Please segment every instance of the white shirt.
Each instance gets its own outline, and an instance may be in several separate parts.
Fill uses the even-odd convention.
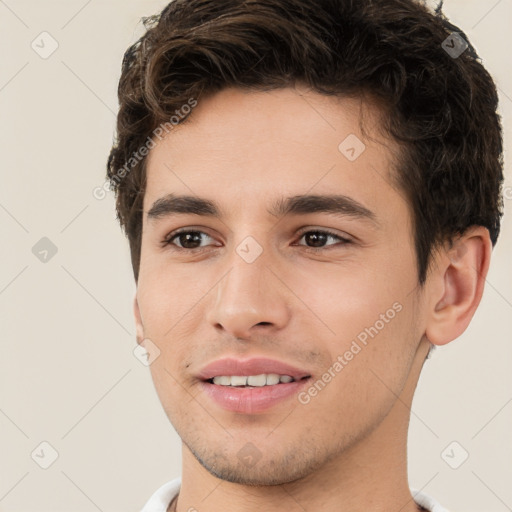
[[[168,506],[171,501],[179,492],[181,484],[181,476],[173,480],[166,483],[160,487],[156,491],[145,504],[141,512],[166,512]],[[411,492],[416,503],[430,512],[450,512],[444,508],[435,500],[431,497],[421,492],[411,488]]]

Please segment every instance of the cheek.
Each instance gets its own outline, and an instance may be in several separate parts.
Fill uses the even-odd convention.
[[[189,265],[169,265],[163,257],[149,258],[141,266],[137,289],[138,300],[142,318],[147,335],[151,334],[156,337],[166,338],[171,334],[169,330],[176,324],[181,324],[183,318],[200,303],[217,279],[212,279],[212,283],[208,285],[210,276],[205,274],[201,270],[202,277],[198,278],[199,271],[193,263]]]
[[[341,432],[360,433],[375,426],[387,415],[402,392],[414,358],[416,344],[414,326],[415,311],[410,303],[393,303],[390,308],[379,309],[374,303],[369,309],[383,312],[384,317],[363,311],[365,302],[355,304],[352,311],[343,310],[334,328],[337,334],[337,338],[325,346],[330,354],[331,364],[317,380],[312,387],[306,390],[307,395],[301,397],[303,403],[308,402],[305,410],[313,417],[323,417],[325,429],[335,435]],[[328,383],[324,385],[319,380]]]
[[[289,274],[287,283],[301,301],[297,300],[296,304],[303,318],[306,313],[308,321],[298,320],[307,328],[308,323],[318,331],[327,340],[344,344],[377,323],[380,332],[384,325],[387,327],[397,315],[397,309],[401,309],[408,299],[408,294],[413,287],[413,280],[406,267],[399,271],[395,268],[390,270],[391,262],[381,259],[382,269],[373,264],[364,264],[336,265],[315,263]]]
[[[309,307],[299,321],[302,328],[311,334],[316,331],[315,337],[320,336],[323,347],[329,354],[330,361],[339,363],[336,368],[331,367],[331,374],[336,374],[334,385],[329,385],[330,389],[324,398],[353,408],[352,413],[365,414],[360,407],[371,402],[376,408],[389,406],[400,392],[407,376],[418,340],[417,308],[414,302],[415,268],[411,260],[400,268],[389,258],[380,258],[380,268],[375,261],[373,265],[351,265],[350,271],[338,267],[307,274],[313,280],[296,279],[294,289]]]

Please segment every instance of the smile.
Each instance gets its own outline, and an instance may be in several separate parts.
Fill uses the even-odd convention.
[[[209,380],[214,384],[223,386],[244,387],[259,387],[276,385],[282,383],[287,383],[295,381],[295,379],[288,375],[280,375],[272,373],[268,374],[264,374],[245,376],[217,376]]]

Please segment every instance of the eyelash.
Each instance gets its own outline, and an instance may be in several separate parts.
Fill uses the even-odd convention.
[[[200,253],[207,249],[211,246],[192,248],[194,249],[189,249],[177,246],[172,241],[180,235],[184,234],[195,233],[204,234],[212,238],[207,233],[197,230],[191,230],[187,228],[183,228],[168,235],[162,242],[162,247],[172,246],[172,250]],[[352,243],[352,241],[328,230],[322,229],[316,229],[304,231],[300,234],[299,240],[309,233],[318,233],[326,235],[339,240],[342,244],[340,245],[346,245]],[[318,247],[318,248],[301,245],[303,247],[308,251],[315,252],[319,252],[329,250],[330,246]]]

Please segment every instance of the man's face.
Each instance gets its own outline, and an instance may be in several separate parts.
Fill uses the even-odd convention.
[[[229,481],[264,485],[288,482],[306,475],[369,436],[387,416],[404,387],[425,329],[413,241],[413,230],[409,207],[400,192],[390,184],[393,171],[391,144],[378,137],[376,113],[367,104],[363,124],[371,139],[365,138],[360,129],[360,100],[336,99],[292,88],[269,92],[243,92],[232,88],[200,101],[187,123],[177,127],[152,149],[148,158],[140,270],[137,297],[142,336],[157,346],[161,354],[150,366],[157,393],[169,418],[188,449],[209,472]],[[206,382],[199,375],[208,363],[227,357],[243,360],[262,357],[289,364],[311,377],[295,383],[279,402],[269,398],[282,383],[259,389],[231,389]],[[288,198],[304,195],[346,197],[339,212],[315,210],[313,201],[295,203],[301,207],[279,217],[274,210]],[[205,199],[216,204],[220,216],[170,212],[169,202],[161,201],[171,194]],[[189,232],[175,238],[178,228]],[[212,398],[213,385],[220,400]],[[259,393],[265,399],[251,401]]]

